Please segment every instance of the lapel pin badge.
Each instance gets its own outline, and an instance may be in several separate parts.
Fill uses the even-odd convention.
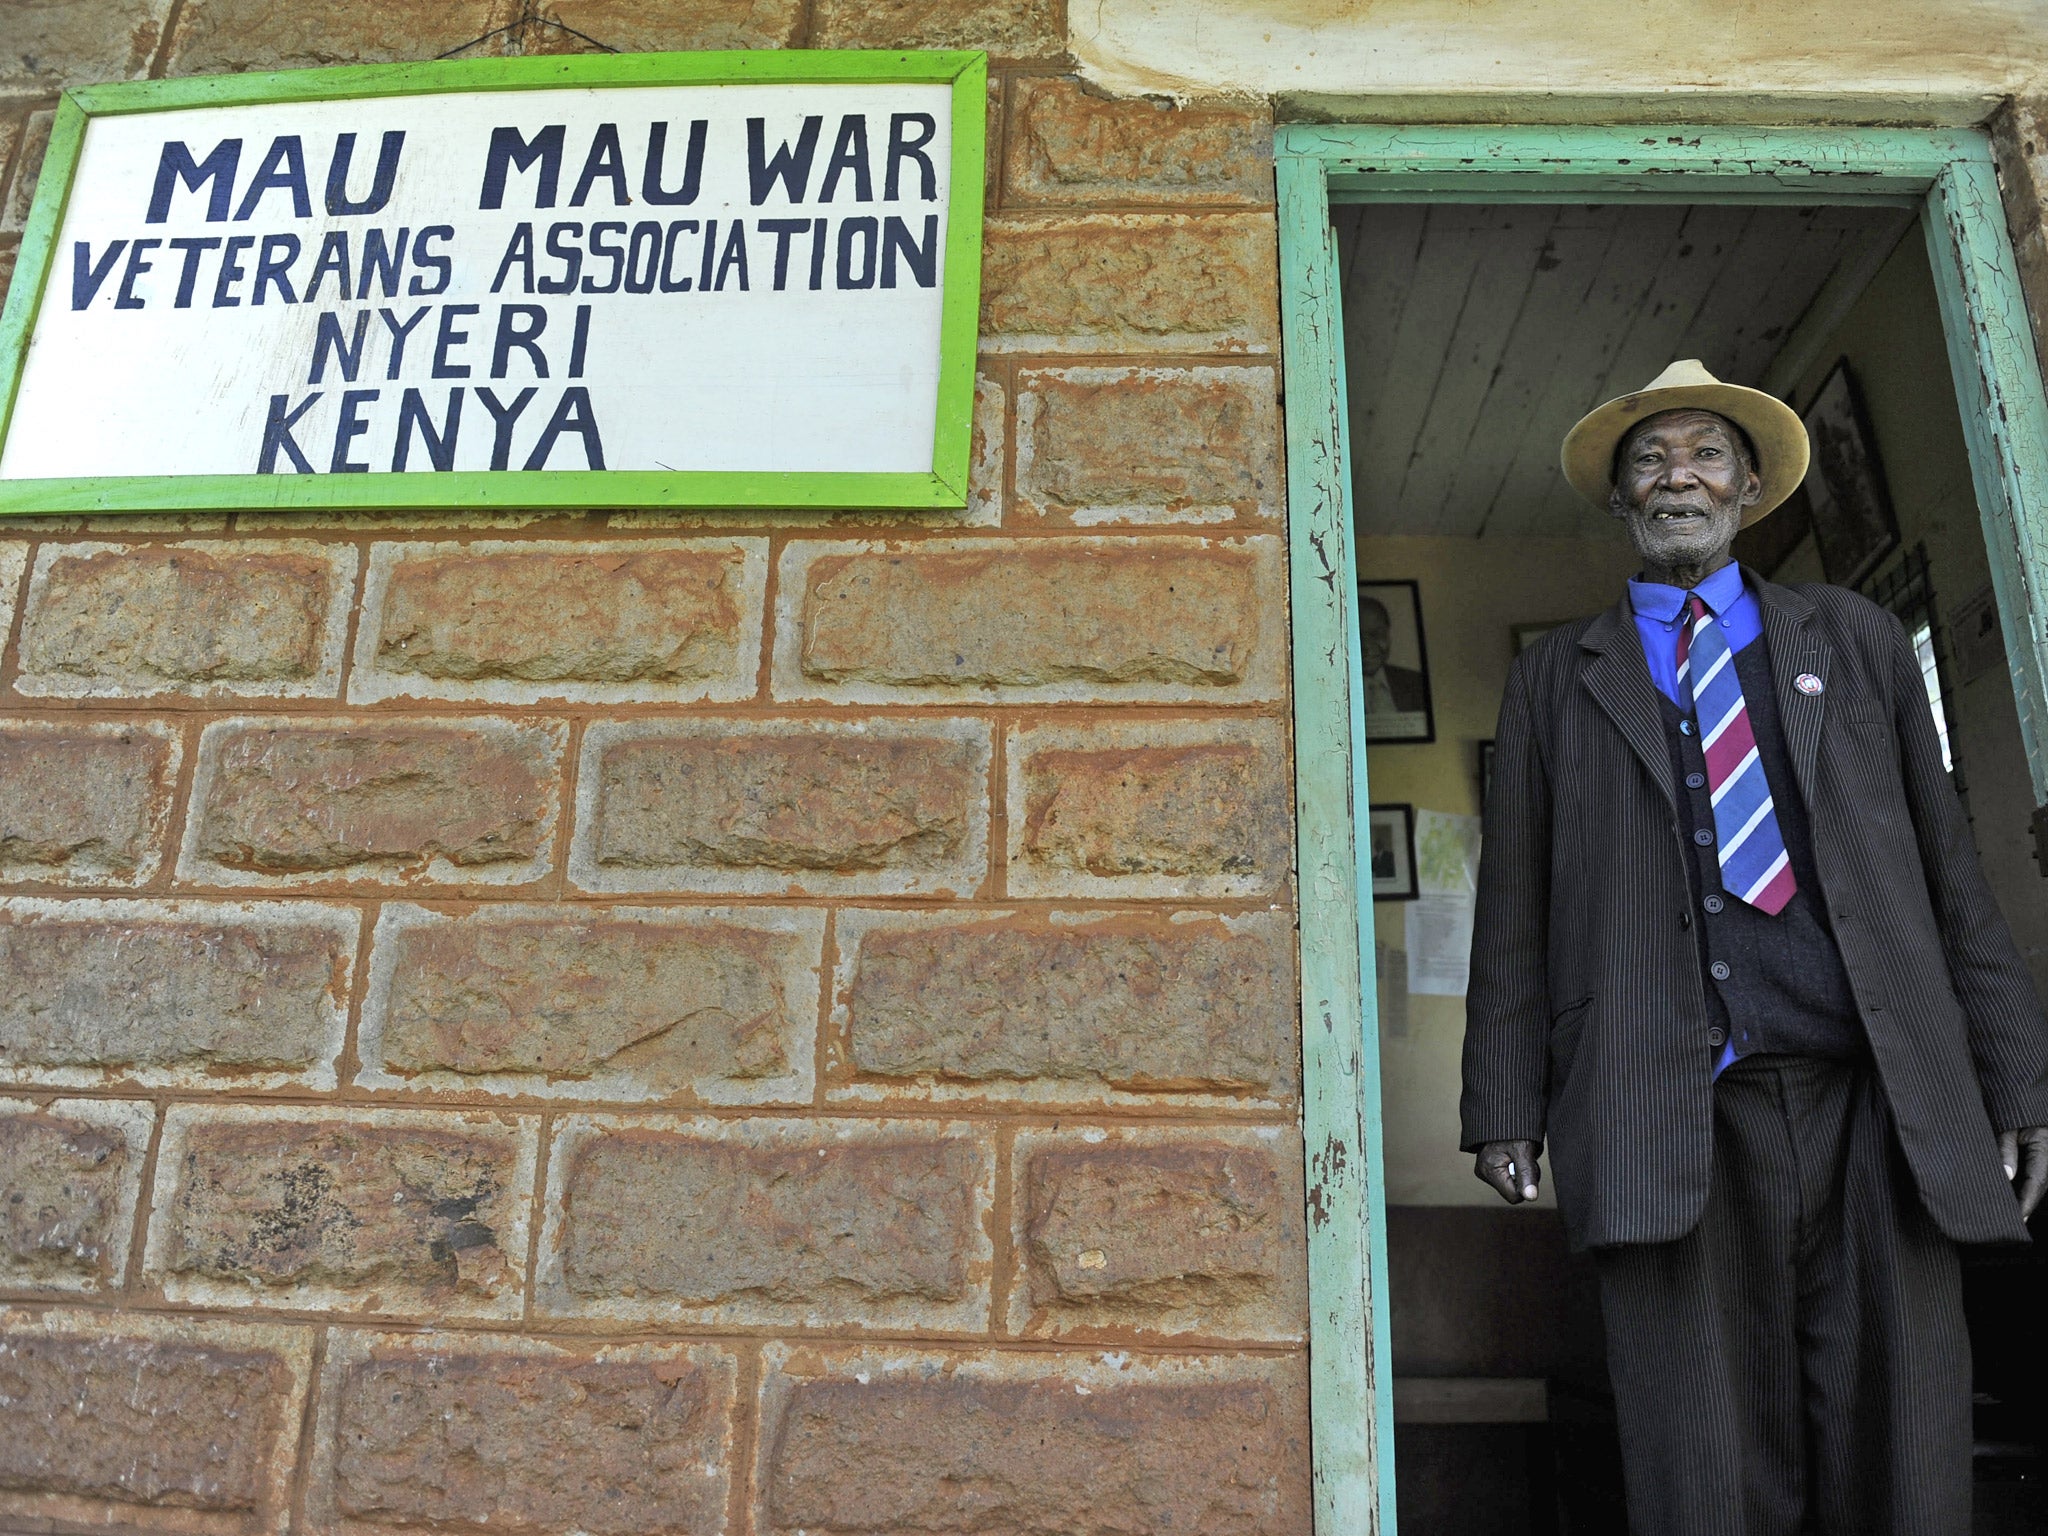
[[[1802,672],[1795,677],[1794,686],[1800,693],[1809,697],[1818,696],[1824,692],[1824,683],[1820,677],[1810,672]]]

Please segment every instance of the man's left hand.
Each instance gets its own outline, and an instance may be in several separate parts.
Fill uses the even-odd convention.
[[[2036,1126],[2013,1131],[2001,1132],[1998,1139],[2000,1158],[2008,1180],[2017,1179],[2016,1196],[2019,1202],[2023,1222],[2031,1216],[2048,1190],[2048,1126]]]

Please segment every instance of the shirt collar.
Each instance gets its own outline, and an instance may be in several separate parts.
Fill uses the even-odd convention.
[[[1718,617],[1724,616],[1745,590],[1740,564],[1732,561],[1704,579],[1691,591],[1679,587],[1632,578],[1627,585],[1633,612],[1638,616],[1667,623],[1675,622],[1686,607],[1688,597],[1695,591],[1709,610]]]

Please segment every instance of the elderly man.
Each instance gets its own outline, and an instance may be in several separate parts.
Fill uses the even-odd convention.
[[[1702,1536],[1964,1536],[1970,1509],[1970,1374],[1955,1242],[2019,1241],[2048,1180],[2048,1029],[2030,979],[1983,878],[1930,721],[1920,666],[1898,621],[1861,597],[1831,586],[1775,586],[1730,562],[1734,534],[1781,502],[1803,478],[1809,448],[1798,416],[1769,395],[1722,383],[1690,360],[1580,420],[1562,450],[1569,482],[1625,525],[1642,568],[1613,610],[1551,632],[1517,659],[1505,693],[1486,819],[1464,1057],[1463,1140],[1481,1178],[1512,1204],[1536,1198],[1545,1140],[1569,1237],[1597,1259],[1634,1530]]]

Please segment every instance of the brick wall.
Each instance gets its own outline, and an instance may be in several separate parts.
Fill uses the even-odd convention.
[[[2020,276],[2039,355],[2048,360],[2048,98],[2035,97],[2008,101],[1991,123],[1993,149]]]
[[[1059,0],[374,0],[288,7],[251,0],[0,0],[1,257],[10,263],[56,90],[90,80],[431,56],[500,26],[486,50],[583,46],[539,15],[626,49],[801,45],[984,46],[996,55],[975,489],[965,513],[919,517],[728,514],[114,519],[0,524],[0,1397],[0,1519],[188,1533],[405,1531],[1295,1533],[1307,1531],[1306,1328],[1270,125],[1261,111],[1096,100],[1065,77]]]

